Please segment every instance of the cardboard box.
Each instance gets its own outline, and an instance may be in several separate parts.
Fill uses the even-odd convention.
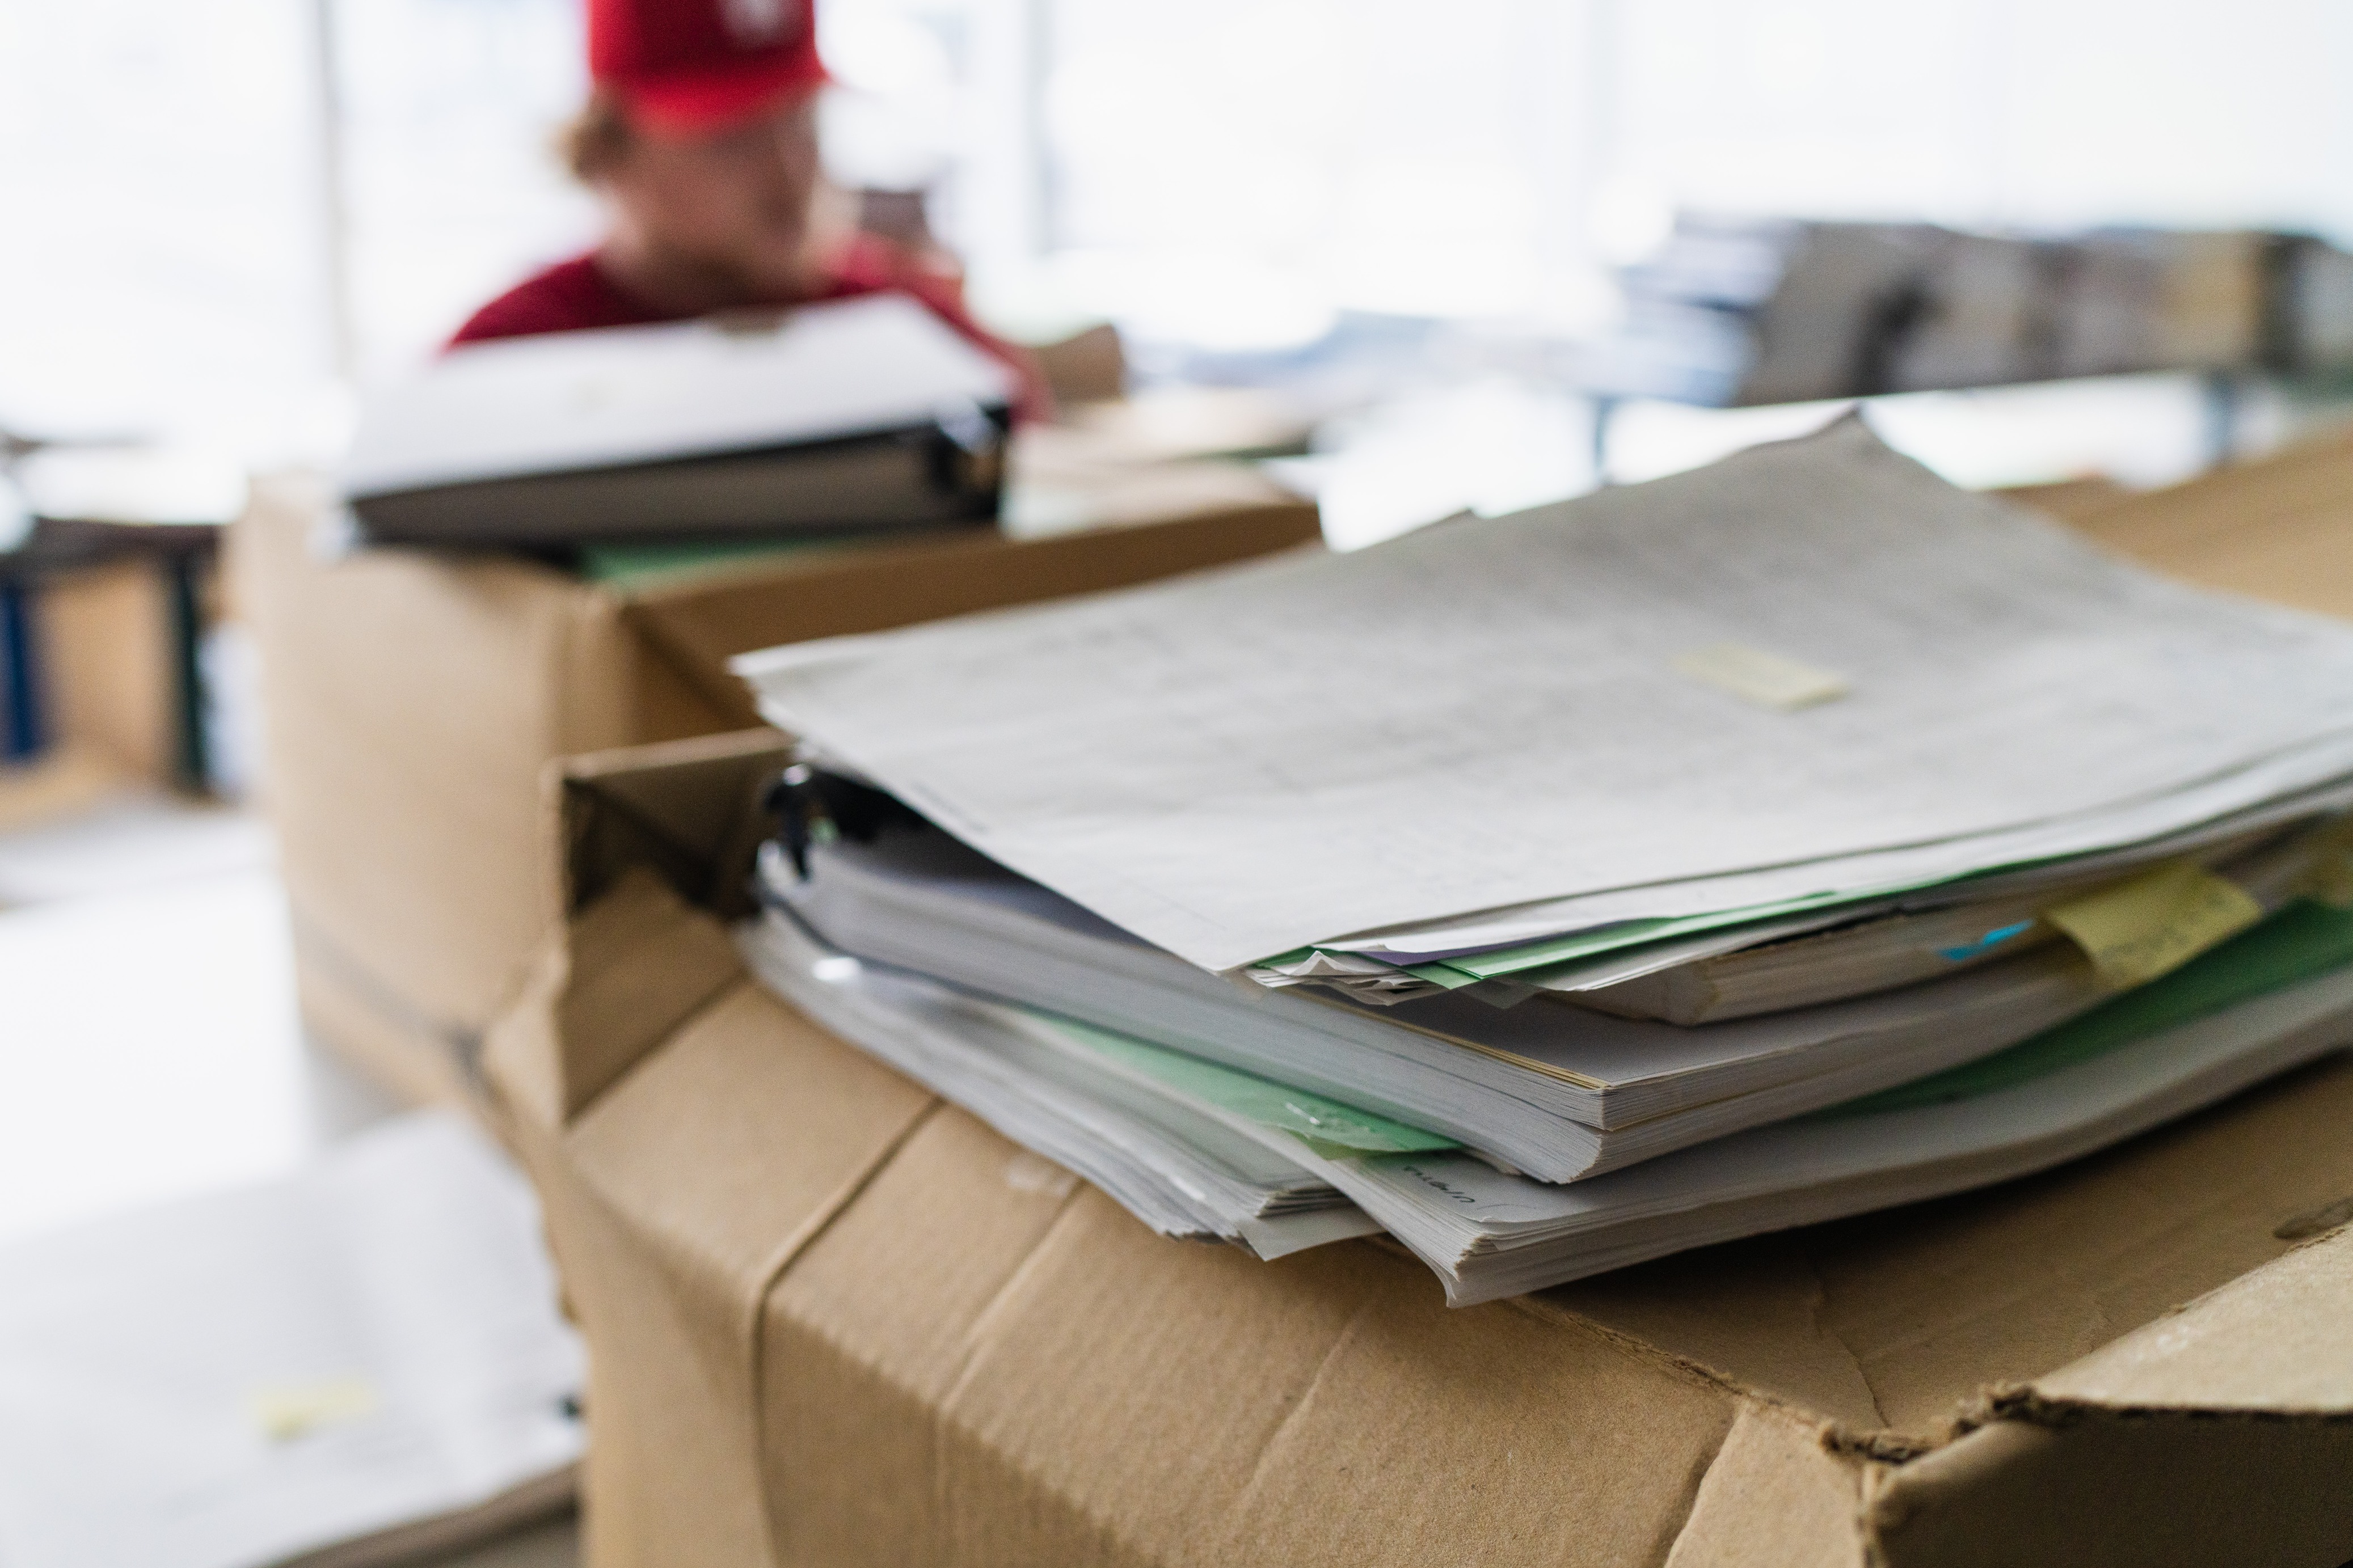
[[[2338,616],[2353,617],[2353,436],[2338,435],[2221,468],[2179,485],[2071,511],[2067,521],[2097,541],[2159,571],[2211,587]]]
[[[27,682],[29,721],[17,729],[11,691],[0,691],[0,721],[14,731],[2,752],[32,741],[33,755],[0,760],[0,816],[33,821],[132,790],[208,794],[221,783],[206,743],[202,648],[207,634],[225,618],[211,560],[214,530],[154,531],[44,521],[16,568],[27,638],[27,668],[16,673],[0,650],[0,674]]]
[[[2336,1565],[2353,1556],[2353,1062],[2338,1058],[2091,1160],[1986,1192],[1694,1253],[1516,1300],[1451,1311],[1423,1266],[1378,1243],[1345,1243],[1264,1265],[1236,1250],[1162,1240],[1095,1192],[814,1026],[749,980],[726,937],[761,825],[752,803],[785,754],[768,732],[576,760],[565,773],[554,840],[563,845],[567,924],[488,1047],[501,1114],[540,1187],[568,1297],[591,1343],[586,1539],[594,1568],[691,1564],[1429,1563],[1931,1568],[1969,1563]]]
[[[39,587],[37,614],[45,653],[45,675],[53,744],[102,761],[122,776],[170,786],[182,783],[176,669],[167,580],[160,562],[127,558],[59,574]]]
[[[22,588],[31,657],[24,672],[9,670],[6,650],[0,650],[0,685],[24,679],[32,699],[29,729],[38,749],[32,755],[0,759],[0,831],[25,828],[75,816],[134,789],[183,785],[174,655],[167,587],[158,563],[128,559],[42,574]],[[12,723],[11,690],[0,690],[0,726]],[[0,752],[24,739],[20,731]]]
[[[380,551],[325,563],[311,548],[325,497],[313,486],[289,480],[261,485],[231,542],[232,570],[259,645],[267,736],[262,790],[277,831],[292,913],[302,1012],[311,1032],[380,1082],[411,1100],[470,1101],[481,1030],[512,994],[554,922],[552,866],[536,830],[541,773],[552,759],[577,752],[738,729],[758,720],[724,661],[745,649],[1128,584],[1299,544],[1319,536],[1311,506],[1262,506],[1019,543],[977,531],[866,549],[810,552],[615,590],[520,559]]]

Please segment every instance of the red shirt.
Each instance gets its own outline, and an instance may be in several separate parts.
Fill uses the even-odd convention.
[[[584,329],[652,324],[687,318],[649,305],[614,283],[591,253],[547,267],[481,307],[454,333],[449,345]],[[1024,422],[1051,417],[1053,400],[1035,363],[1024,353],[994,338],[974,321],[965,308],[957,280],[920,266],[907,252],[881,237],[860,231],[833,260],[828,289],[813,298],[836,300],[893,289],[914,297],[964,337],[1004,363],[1016,376],[1015,415]]]

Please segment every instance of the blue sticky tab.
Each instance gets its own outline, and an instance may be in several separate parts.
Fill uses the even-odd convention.
[[[1991,931],[1971,942],[1939,950],[1939,956],[1950,961],[1958,962],[1974,957],[1995,946],[2031,930],[2037,921],[2031,919]]]

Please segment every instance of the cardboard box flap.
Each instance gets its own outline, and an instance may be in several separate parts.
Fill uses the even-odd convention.
[[[2344,1331],[2353,1291],[2353,1234],[2341,1230],[2281,1257],[2027,1384],[1994,1391],[1974,1430],[1915,1462],[1873,1474],[1868,1514],[1883,1563],[1898,1568],[2003,1561],[2131,1565],[2257,1561],[2331,1568],[2353,1556],[2353,1351]],[[2052,1508],[2057,1497],[2099,1498],[2098,1512]],[[2250,1521],[2263,1521],[2261,1553],[2246,1539]]]
[[[569,963],[562,969],[552,1004],[560,1050],[556,1114],[567,1121],[742,976],[741,963],[723,928],[680,899],[666,883],[647,870],[635,868],[582,913],[573,927]]]
[[[2064,1564],[2068,1568],[2212,1568],[2216,1564],[2335,1568],[2353,1557],[2353,1421],[2296,1421],[2176,1412],[2091,1418],[2059,1426],[2001,1420],[1913,1463],[1865,1471],[1863,1523],[1874,1568],[1981,1568],[1987,1564]]]
[[[2340,1229],[2282,1257],[1995,1402],[2005,1416],[2039,1420],[2067,1419],[2087,1409],[2261,1411],[2282,1416],[2353,1417],[2353,1232]]]
[[[2264,1267],[2290,1253],[2300,1226],[2353,1193],[2353,1061],[2340,1056],[2249,1091],[2229,1103],[2042,1175],[1967,1194],[1684,1254],[1543,1292],[1528,1308],[1576,1316],[1724,1379],[1730,1386],[1831,1422],[1836,1442],[1855,1452],[1893,1458],[1935,1450],[1983,1417],[1993,1396],[2038,1386],[2120,1340],[2161,1333],[2185,1301],[2219,1314],[2224,1297],[2284,1300],[2284,1288],[2259,1284]],[[2219,1361],[2203,1395],[2223,1408],[2233,1404]],[[2327,1356],[2307,1358],[2342,1368],[2353,1352]],[[2316,1299],[2331,1287],[2316,1273],[2307,1289]],[[2269,1398],[2253,1384],[2244,1400]]]
[[[813,1029],[736,972],[566,1123],[548,1112],[537,1089],[548,1057],[574,1047],[527,998],[493,1033],[488,1061],[501,1102],[515,1110],[521,1145],[538,1177],[566,1289],[591,1340],[589,1563],[720,1568],[776,1561],[766,1528],[757,1400],[764,1366],[756,1309],[778,1274],[828,1226],[936,1104],[920,1089]],[[581,927],[617,908],[661,909],[732,958],[722,927],[649,878],[629,879],[584,917]],[[659,940],[614,958],[618,980],[659,985],[678,949]]]
[[[600,898],[633,869],[659,875],[681,899],[728,917],[750,912],[748,883],[753,857],[770,826],[760,806],[761,794],[790,758],[792,742],[771,728],[568,759],[558,766],[558,825],[565,878],[563,913],[576,911]]]
[[[759,721],[746,691],[725,668],[728,658],[786,642],[889,628],[951,616],[1143,583],[1215,562],[1237,560],[1321,539],[1316,509],[1303,503],[1260,507],[1010,543],[994,532],[851,552],[821,552],[739,573],[722,573],[648,589],[630,600],[625,613],[704,695],[748,726]]]
[[[1862,1470],[1826,1449],[1818,1427],[1767,1406],[1744,1407],[1701,1482],[1690,1513],[1666,1560],[1666,1568],[1863,1568],[1863,1539],[1855,1527],[1861,1505]]]
[[[1661,1356],[1715,1379],[1746,1395],[1788,1409],[1813,1426],[1828,1426],[1848,1447],[1883,1450],[1893,1437],[1870,1371],[1841,1333],[1842,1314],[1829,1300],[1825,1280],[1813,1261],[1778,1237],[1710,1248],[1596,1278],[1516,1300],[1520,1310],[1596,1326],[1641,1353]],[[1913,1453],[1926,1438],[1893,1439],[1896,1452]]]
[[[944,1108],[916,1129],[776,1282],[766,1305],[763,1442],[777,1561],[944,1563],[1262,1562],[1349,1565],[1661,1561],[1680,1529],[1736,1409],[1722,1390],[1591,1332],[1499,1307],[1450,1311],[1418,1264],[1369,1247],[1335,1246],[1265,1266],[1231,1248],[1173,1244],[957,1110]]]
[[[638,1063],[625,1085],[579,1115],[567,1137],[580,1169],[615,1213],[685,1269],[711,1334],[745,1348],[762,1300],[781,1270],[850,1203],[936,1102],[928,1094],[818,1031],[739,973]],[[659,963],[659,954],[640,953],[631,968],[643,977]],[[788,1104],[794,1112],[786,1124],[776,1113]]]

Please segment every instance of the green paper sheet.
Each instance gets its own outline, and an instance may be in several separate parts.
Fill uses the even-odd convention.
[[[1039,1022],[1102,1057],[1227,1112],[1303,1139],[1325,1152],[1340,1155],[1433,1152],[1458,1148],[1456,1142],[1317,1095],[1148,1043],[1060,1017],[1037,1014]]]

